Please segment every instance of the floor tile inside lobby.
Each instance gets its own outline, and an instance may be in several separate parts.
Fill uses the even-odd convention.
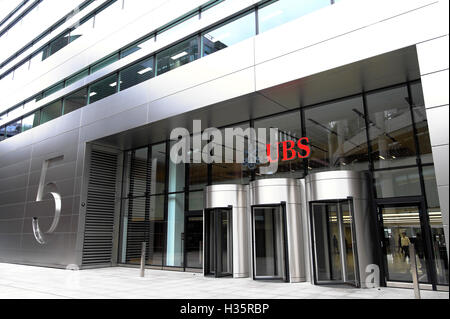
[[[357,289],[349,287],[332,287],[314,286],[309,283],[288,284],[284,283],[256,281],[249,279],[236,279],[228,278],[222,279],[206,278],[199,274],[154,270],[146,269],[145,278],[139,278],[139,269],[119,267],[76,271],[8,264],[0,263],[0,299],[11,298],[96,298],[165,298],[176,299],[180,298],[201,299],[227,298],[238,299],[264,298],[309,299],[336,298],[343,299],[366,298],[399,299],[414,298],[414,290],[391,288],[367,289]],[[449,299],[449,292],[422,291],[422,298],[432,299]]]

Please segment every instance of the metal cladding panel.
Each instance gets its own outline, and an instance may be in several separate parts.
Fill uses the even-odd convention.
[[[89,182],[88,187],[87,204],[85,222],[85,228],[82,259],[82,266],[97,264],[110,264],[112,260],[113,237],[115,208],[117,167],[118,163],[118,155],[101,151],[92,150],[91,157]]]

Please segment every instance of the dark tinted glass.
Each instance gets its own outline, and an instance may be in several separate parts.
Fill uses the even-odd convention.
[[[0,141],[4,140],[6,137],[5,138],[5,133],[6,129],[5,126],[1,126],[3,127],[0,127]]]
[[[373,152],[372,157],[376,168],[383,168],[412,165],[416,165],[416,151],[412,121],[408,93],[406,86],[389,89],[367,95],[367,101],[368,115],[370,123],[369,132]]]
[[[198,45],[198,39],[195,37],[184,41],[176,45],[161,52],[156,55],[157,63],[157,75],[159,75],[186,64],[198,59],[198,54],[199,50]]]
[[[147,80],[153,77],[154,73],[153,58],[151,58],[140,62],[125,69],[120,72],[120,90],[124,90],[130,87]]]
[[[62,102],[63,101],[59,100],[57,101],[52,103],[44,107],[41,111],[41,115],[40,124],[42,124],[61,116],[62,108]]]
[[[64,98],[64,105],[63,114],[66,114],[76,110],[86,105],[87,103],[87,88],[82,88],[82,89]]]
[[[90,86],[89,93],[89,103],[93,103],[97,101],[113,94],[117,92],[117,75],[113,75],[109,77],[97,82]]]
[[[6,125],[6,137],[9,138],[21,133],[22,123],[21,119],[12,123]]]

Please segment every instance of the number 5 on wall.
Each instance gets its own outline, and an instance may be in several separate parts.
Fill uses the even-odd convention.
[[[53,220],[51,225],[48,231],[44,234],[41,230],[39,226],[39,222],[37,217],[33,217],[32,222],[33,233],[36,239],[39,244],[46,244],[47,240],[45,235],[53,234],[58,225],[61,213],[61,197],[57,190],[56,184],[52,182],[45,184],[45,180],[49,163],[51,161],[57,159],[61,159],[64,157],[59,157],[57,158],[49,159],[44,161],[42,167],[36,200],[36,202],[42,201],[45,194],[49,194],[53,197],[55,208]],[[44,193],[44,188],[51,189],[51,191]]]

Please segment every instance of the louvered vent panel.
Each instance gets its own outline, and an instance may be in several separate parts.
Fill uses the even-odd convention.
[[[126,258],[128,263],[140,263],[141,249],[142,242],[147,242],[147,255],[148,257],[149,241],[149,198],[145,196],[149,191],[148,175],[151,169],[150,163],[145,159],[143,159],[132,157],[130,176],[130,187],[133,197],[129,198],[128,203],[127,243]]]
[[[113,234],[115,208],[116,172],[118,161],[118,155],[96,150],[93,150],[91,154],[91,163],[88,187],[84,240],[82,262],[83,265],[90,265],[110,263],[112,258]]]

